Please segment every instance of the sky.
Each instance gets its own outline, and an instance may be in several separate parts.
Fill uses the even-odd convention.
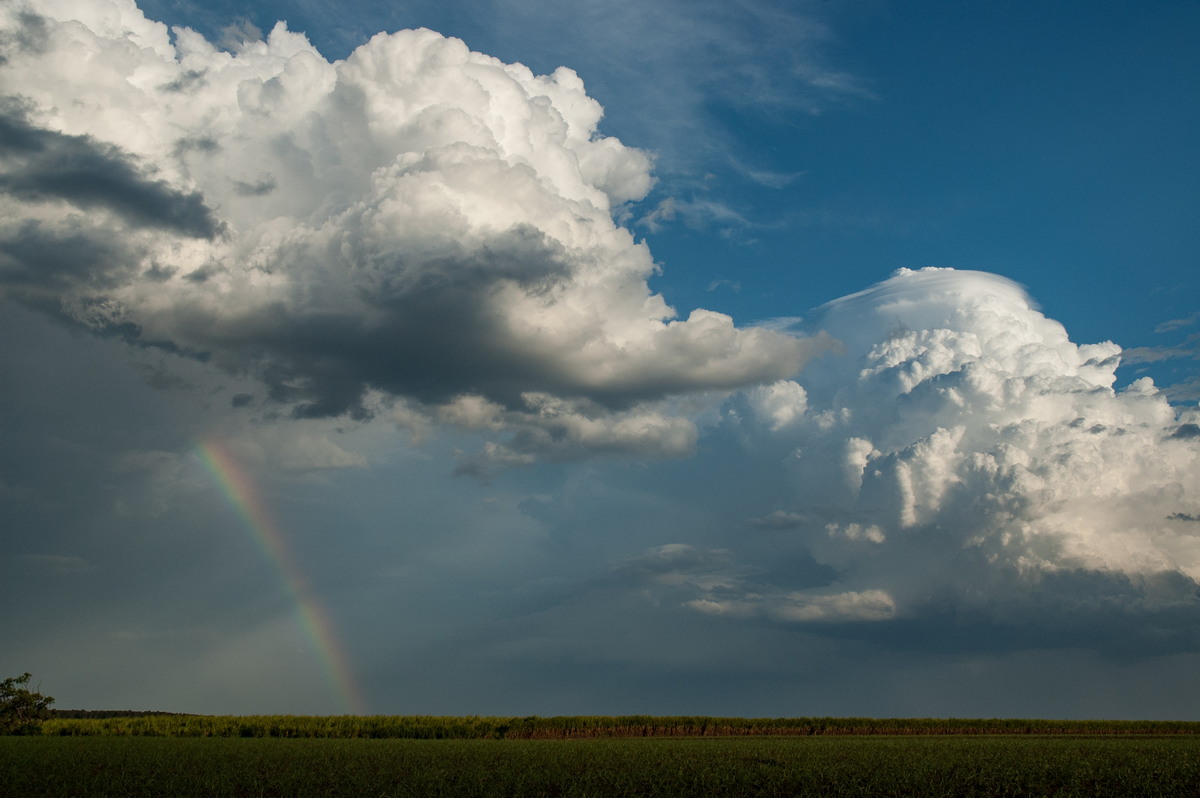
[[[1200,150],[1200,2],[632,1],[197,2],[177,0],[15,0],[0,7],[0,667],[4,674],[30,672],[60,708],[165,710],[191,713],[992,717],[1200,719]]]

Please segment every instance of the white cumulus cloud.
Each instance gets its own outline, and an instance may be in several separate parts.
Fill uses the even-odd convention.
[[[747,560],[737,581],[689,600],[688,607],[711,614],[770,617],[782,621],[919,619],[936,615],[1003,624],[1087,625],[1156,619],[1178,630],[1193,629],[1200,604],[1200,437],[1196,436],[1197,408],[1174,408],[1146,377],[1120,390],[1114,388],[1121,349],[1113,343],[1075,344],[1061,325],[1040,312],[1020,286],[994,274],[944,269],[899,272],[864,292],[829,303],[815,311],[806,326],[837,338],[842,348],[815,360],[796,378],[747,391],[731,416],[752,449],[786,451],[787,496],[748,522],[745,534],[775,536],[777,557],[802,549],[834,574],[826,585],[796,591],[773,581],[778,562]]]
[[[0,96],[0,283],[8,296],[74,324],[209,361],[232,373],[254,375],[298,416],[370,415],[370,395],[408,401],[428,418],[463,419],[464,400],[503,408],[495,417],[518,438],[503,444],[509,460],[603,449],[679,454],[696,435],[691,423],[667,417],[657,403],[674,395],[735,388],[794,375],[811,350],[806,341],[765,329],[740,329],[725,315],[699,309],[682,318],[646,285],[656,266],[647,248],[613,220],[623,203],[643,197],[652,186],[649,156],[597,131],[602,109],[568,67],[545,76],[470,50],[461,42],[424,29],[378,34],[343,61],[329,62],[302,36],[278,22],[267,37],[222,50],[193,31],[152,22],[129,0],[22,0],[0,9]]]

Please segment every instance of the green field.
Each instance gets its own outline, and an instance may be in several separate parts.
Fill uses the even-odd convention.
[[[759,796],[1200,796],[1200,736],[862,735],[606,738],[583,740],[458,740],[88,736],[0,737],[0,795],[85,796],[215,796]]]

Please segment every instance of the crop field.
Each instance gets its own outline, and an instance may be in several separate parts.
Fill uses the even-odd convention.
[[[556,716],[552,717],[422,716],[213,716],[174,714],[93,713],[92,717],[73,717],[69,710],[44,723],[42,734],[60,736],[94,736],[243,737],[419,739],[585,739],[615,737],[695,737],[849,735],[973,735],[984,734],[1099,735],[1200,734],[1200,723],[1179,721],[1075,721],[1028,719],[892,719],[812,717],[790,718],[741,718],[697,716]]]
[[[363,739],[107,736],[33,736],[0,738],[0,795],[347,796],[805,796],[1171,796],[1200,794],[1200,735],[845,735],[559,739]]]

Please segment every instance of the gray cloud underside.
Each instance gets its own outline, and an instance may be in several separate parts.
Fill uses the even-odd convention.
[[[183,193],[161,180],[151,180],[141,173],[131,158],[115,146],[96,141],[87,135],[69,135],[35,126],[25,118],[18,97],[0,98],[0,191],[26,201],[63,201],[86,210],[104,209],[112,212],[131,225],[159,228],[185,236],[212,239],[221,229],[201,196],[196,192]]]
[[[961,580],[953,584],[934,584],[918,604],[904,606],[902,615],[883,591],[840,589],[837,572],[814,562],[801,571],[785,575],[778,567],[749,567],[727,550],[708,550],[677,544],[656,549],[618,565],[621,578],[660,601],[735,623],[787,627],[836,639],[867,640],[887,648],[935,653],[998,652],[1023,649],[1080,648],[1125,660],[1198,650],[1200,643],[1196,620],[1200,615],[1200,584],[1178,572],[1167,570],[1141,576],[1079,568],[1042,573],[1034,579],[1017,569],[958,559]],[[778,579],[791,581],[792,589],[781,589]]]

